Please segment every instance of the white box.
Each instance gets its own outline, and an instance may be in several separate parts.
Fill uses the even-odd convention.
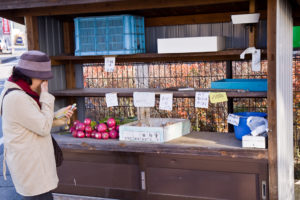
[[[138,126],[138,121],[133,122],[126,124],[120,126],[119,131],[119,141],[127,141],[146,142],[161,143],[166,142],[190,133],[191,125],[189,120],[185,119],[163,118],[150,118],[149,121],[151,126]],[[162,124],[166,124],[165,126],[161,126]]]
[[[258,136],[246,135],[242,137],[242,147],[253,148],[266,148],[266,143],[267,137],[263,136]]]
[[[212,36],[210,37],[191,37],[179,38],[175,38],[157,39],[158,53],[182,53],[201,52],[214,52],[222,50],[225,48],[225,38],[221,36]]]
[[[243,24],[258,23],[260,15],[260,13],[254,13],[252,14],[245,14],[231,15],[232,23],[235,24]]]

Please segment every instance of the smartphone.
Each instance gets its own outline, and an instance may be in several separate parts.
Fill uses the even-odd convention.
[[[76,109],[75,108],[77,104],[75,102],[71,107],[71,109],[70,110]]]

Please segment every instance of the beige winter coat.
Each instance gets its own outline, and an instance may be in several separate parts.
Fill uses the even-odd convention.
[[[54,102],[55,98],[47,92],[41,93],[40,100],[42,108],[40,109],[37,103],[28,95],[23,91],[15,90],[6,95],[3,102],[3,110],[2,123],[4,143],[4,156],[17,192],[24,196],[32,196],[41,194],[47,192],[56,188],[58,184],[58,180],[53,146],[50,132],[53,125],[62,125],[65,123],[65,119],[61,120],[53,120],[54,112]],[[0,97],[0,106],[1,106],[3,94],[5,93],[8,88],[21,88],[12,82],[6,81],[3,92]]]

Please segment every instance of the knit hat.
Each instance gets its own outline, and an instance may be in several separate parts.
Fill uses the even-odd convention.
[[[51,69],[51,62],[48,56],[44,53],[40,51],[33,50],[23,53],[21,56],[16,67],[19,71],[20,71],[25,75],[31,78],[37,78],[43,80],[48,80],[54,77],[53,76]]]

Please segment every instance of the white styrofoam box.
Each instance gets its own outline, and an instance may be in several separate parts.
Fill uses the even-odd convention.
[[[242,137],[242,147],[255,148],[266,148],[266,143],[267,137],[263,136],[258,136],[246,135]]]
[[[231,15],[232,23],[235,24],[243,24],[258,23],[260,15],[260,13],[253,13],[251,14],[245,14]]]
[[[166,118],[150,118],[149,121],[151,126],[137,126],[138,121],[133,122],[126,124],[120,126],[119,131],[119,141],[131,141],[144,142],[163,143],[190,133],[191,125],[190,121],[186,119]],[[171,123],[168,125],[162,126],[162,124],[166,124]]]
[[[193,37],[177,38],[173,38],[157,39],[158,53],[181,53],[200,52],[214,52],[222,50],[225,48],[225,38],[221,36],[211,36],[209,37]]]

